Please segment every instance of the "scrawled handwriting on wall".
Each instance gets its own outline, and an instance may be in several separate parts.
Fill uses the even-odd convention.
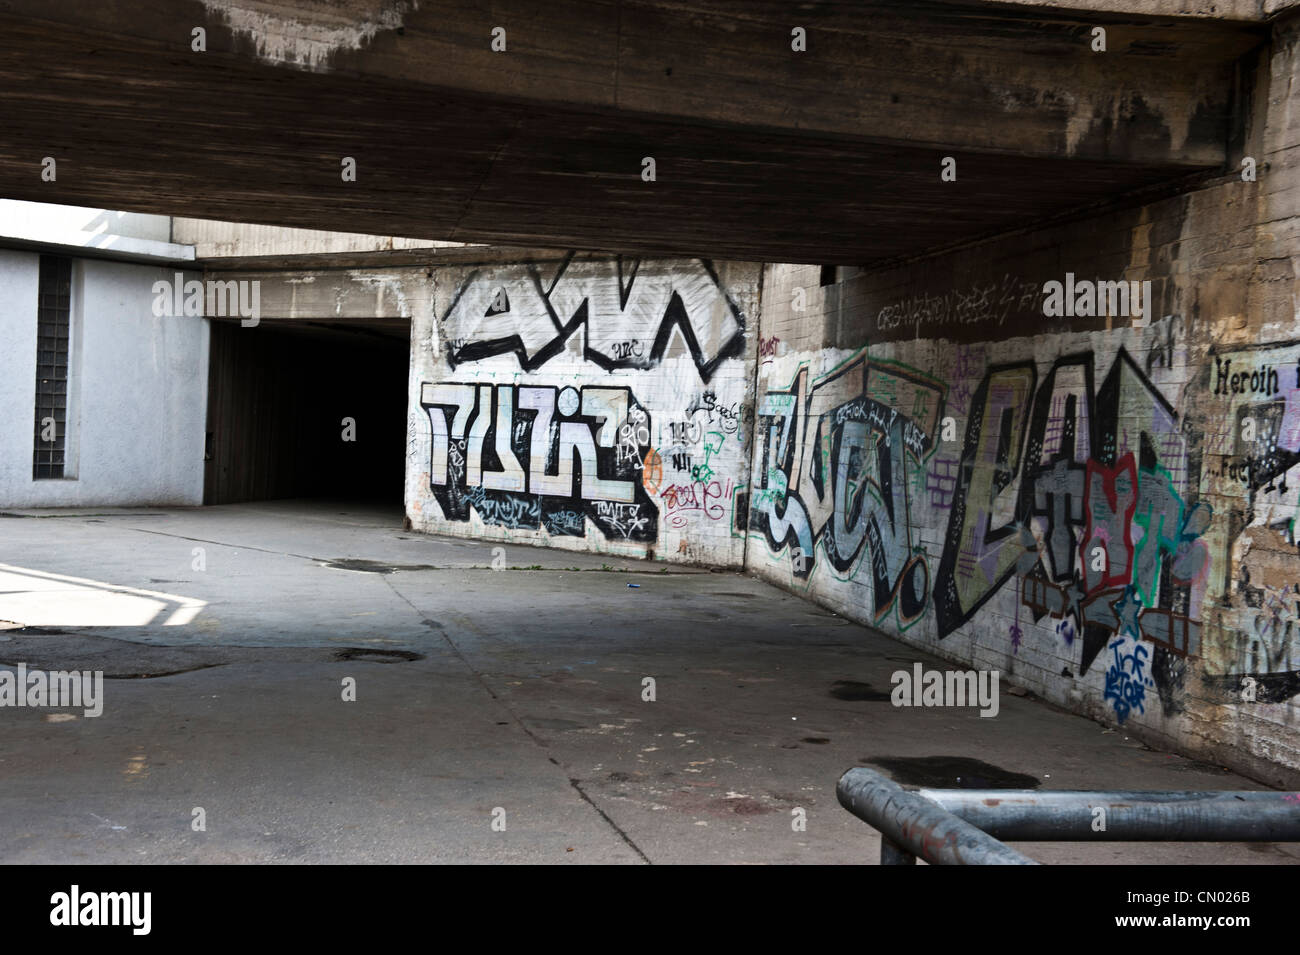
[[[927,293],[911,296],[884,306],[876,313],[875,328],[886,337],[927,338],[965,329],[977,329],[983,336],[996,335],[1009,317],[1022,313],[1033,312],[1041,316],[1039,305],[1042,293],[1042,283],[1005,273],[1001,278],[990,279],[935,295]]]
[[[687,526],[689,518],[697,516],[708,521],[718,521],[727,517],[735,489],[733,479],[696,480],[686,483],[673,483],[660,490],[660,498],[668,526],[678,528]]]

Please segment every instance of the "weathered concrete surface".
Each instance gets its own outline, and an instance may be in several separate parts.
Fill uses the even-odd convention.
[[[879,847],[872,831],[837,806],[833,786],[845,768],[892,756],[971,757],[1059,788],[1251,789],[1249,780],[1144,747],[1118,733],[1004,691],[998,717],[984,720],[971,710],[901,709],[865,698],[888,688],[890,672],[932,659],[746,576],[507,546],[506,566],[545,569],[491,571],[491,545],[403,533],[399,514],[341,506],[271,503],[195,510],[56,512],[0,520],[0,618],[42,621],[53,632],[0,631],[0,661],[154,675],[149,679],[109,679],[102,717],[49,720],[54,711],[0,708],[0,859],[11,862],[259,861],[404,862],[875,862]],[[1046,862],[1294,862],[1300,853],[1290,846],[1106,845],[1020,846]],[[134,624],[105,584],[171,595],[168,612]],[[68,582],[36,601],[34,572],[94,579],[100,586]],[[420,654],[412,662],[333,658],[346,648]],[[58,625],[97,602],[101,620],[118,619],[124,626]],[[180,600],[202,603],[187,624],[164,626]],[[404,566],[384,574],[327,566],[337,560],[370,561],[369,570]],[[357,679],[357,702],[339,699],[344,676]],[[658,679],[656,702],[640,699],[644,676]],[[790,829],[794,807],[808,810],[807,832]],[[489,829],[494,807],[506,809],[507,832]],[[207,832],[189,828],[195,806],[207,811]],[[205,571],[194,570],[194,547],[204,547]],[[157,675],[200,663],[203,670]]]
[[[0,105],[7,137],[0,155],[0,195],[44,201],[443,240],[776,261],[857,264],[961,241],[1226,164],[1242,118],[1239,90],[1253,85],[1254,55],[1269,39],[1263,23],[983,4],[822,4],[794,11],[775,3],[563,0],[540,10],[534,2],[407,4],[129,0],[79,5],[0,0]],[[957,158],[958,181],[940,182],[940,162]],[[58,180],[40,178],[46,156],[58,160]],[[340,178],[343,157],[356,160],[355,182]],[[1106,29],[1106,52],[1092,50],[1095,26]],[[641,180],[646,156],[656,161],[655,182]],[[207,30],[204,51],[191,48],[195,28]],[[506,32],[506,50],[492,50],[494,28]],[[795,28],[807,30],[806,49],[793,49]]]
[[[1299,124],[1292,92],[1300,78],[1300,36],[1294,19],[1276,29],[1267,82],[1257,92],[1244,150],[1257,174],[1228,175],[1178,196],[1025,232],[884,268],[859,270],[828,286],[817,267],[772,266],[764,278],[748,568],[777,583],[954,661],[1008,670],[1056,704],[1123,725],[1135,736],[1290,787],[1300,781],[1300,580],[1295,519],[1300,503],[1300,310]],[[1112,297],[1063,312],[1050,307],[1049,289],[1075,279],[1150,290],[1141,309]]]
[[[305,255],[368,255],[379,253],[430,251],[441,248],[460,248],[459,244],[422,239],[369,235],[336,231],[287,229],[259,225],[177,217],[171,218],[171,241],[194,246],[196,256],[201,259],[214,258],[228,260],[245,258],[294,257]]]
[[[1172,17],[1196,17],[1216,19],[1261,20],[1292,4],[1291,0],[1231,0],[1224,2],[1207,0],[1019,0],[1016,5],[1081,10],[1104,13]]]

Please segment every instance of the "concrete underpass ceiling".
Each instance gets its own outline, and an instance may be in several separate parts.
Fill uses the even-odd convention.
[[[1257,23],[1060,13],[999,7],[887,3],[788,5],[769,3],[558,0],[539,18],[538,5],[519,2],[390,4],[372,0],[183,0],[66,5],[0,0],[0,197],[261,223],[470,242],[775,261],[863,264],[949,245],[1162,183],[1227,169],[1242,110],[1233,89],[1267,32]],[[808,28],[810,52],[789,51],[790,24]],[[1108,54],[1092,53],[1087,39],[1096,23],[1108,29]],[[508,26],[508,52],[490,52],[492,25]],[[957,159],[958,181],[940,183],[940,161]],[[357,182],[341,181],[340,158],[356,158]],[[207,53],[189,49],[194,26],[207,30]],[[57,182],[41,181],[41,160],[56,157]],[[657,182],[640,178],[646,156],[655,157]]]

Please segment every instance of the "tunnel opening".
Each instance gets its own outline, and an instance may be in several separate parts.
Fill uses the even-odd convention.
[[[234,321],[212,321],[211,326],[204,489],[204,504],[211,505],[291,498],[358,502],[402,509],[404,486],[409,325],[406,329],[280,321],[245,327]]]

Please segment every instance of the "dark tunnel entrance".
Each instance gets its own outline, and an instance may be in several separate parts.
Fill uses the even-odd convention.
[[[409,336],[398,330],[284,321],[244,328],[236,322],[212,321],[209,370],[204,503],[210,505],[287,498],[325,498],[400,506],[403,500]]]

